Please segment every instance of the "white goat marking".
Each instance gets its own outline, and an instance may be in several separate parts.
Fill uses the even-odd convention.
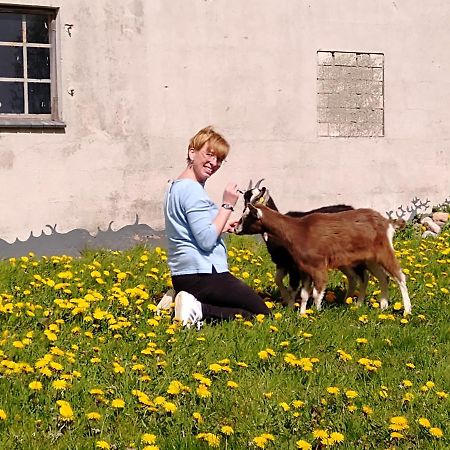
[[[255,200],[259,195],[260,197],[261,191],[258,189],[253,189],[252,191],[252,195],[249,201],[249,203],[253,204]]]
[[[393,240],[395,232],[395,227],[391,224],[389,224],[389,226],[387,228],[386,234],[391,247],[394,251]]]

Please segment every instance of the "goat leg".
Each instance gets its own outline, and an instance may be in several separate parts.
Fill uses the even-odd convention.
[[[301,303],[300,314],[306,314],[307,304],[310,294],[311,283],[311,279],[308,277],[303,284],[300,291]]]
[[[347,278],[348,282],[348,286],[346,291],[345,298],[346,299],[349,297],[353,297],[355,293],[356,289],[357,281],[358,278],[355,271],[350,267],[340,267],[339,269]]]
[[[380,303],[380,308],[383,310],[387,308],[389,303],[388,300],[388,285],[389,279],[386,273],[383,268],[379,265],[373,262],[367,262],[367,266],[372,274],[378,279],[381,292]]]
[[[283,280],[286,275],[287,275],[287,271],[284,268],[277,266],[276,270],[275,281],[276,285],[278,288],[283,301],[282,302],[284,306],[285,304],[290,305],[292,300],[292,294],[288,288],[284,285]]]

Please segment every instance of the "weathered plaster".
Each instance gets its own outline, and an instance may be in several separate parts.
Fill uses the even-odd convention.
[[[315,0],[286,0],[280,3],[269,0],[170,0],[125,0],[113,3],[105,0],[33,0],[32,5],[60,7],[59,26],[61,105],[66,128],[63,133],[1,132],[1,153],[11,165],[10,169],[1,166],[0,188],[4,193],[0,237],[10,242],[40,234],[47,223],[56,224],[62,233],[79,227],[94,234],[99,227],[105,230],[112,219],[119,228],[133,222],[137,213],[141,221],[157,229],[163,227],[162,202],[167,180],[176,177],[184,167],[187,141],[199,128],[212,123],[230,140],[233,148],[227,162],[207,185],[210,195],[219,202],[225,182],[233,180],[245,187],[250,179],[264,178],[281,210],[306,209],[340,201],[387,211],[409,202],[415,195],[438,203],[449,195],[450,125],[448,106],[450,102],[450,50],[443,37],[448,35],[450,4],[443,0],[405,0],[372,2]],[[347,138],[317,137],[317,50],[385,54],[384,111],[385,137],[376,138]],[[5,4],[29,4],[26,0],[1,1]]]

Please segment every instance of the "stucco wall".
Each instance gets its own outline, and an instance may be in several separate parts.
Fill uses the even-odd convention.
[[[436,203],[450,195],[449,166],[450,49],[447,42],[450,4],[443,0],[407,0],[364,2],[353,0],[326,1],[274,0],[125,0],[114,2],[103,0],[33,0],[32,5],[60,7],[59,19],[60,73],[62,117],[67,125],[64,133],[36,133],[0,131],[0,189],[3,194],[0,238],[10,241],[40,233],[46,224],[58,224],[58,230],[106,228],[113,219],[115,228],[134,222],[137,213],[141,221],[159,229],[163,226],[161,206],[166,182],[183,170],[187,141],[199,128],[213,123],[232,143],[232,151],[225,166],[206,185],[213,199],[220,200],[224,183],[233,179],[245,188],[249,179],[264,178],[281,210],[310,208],[340,201],[385,211],[407,203],[416,195]],[[385,137],[376,138],[339,138],[317,137],[317,54],[318,50],[384,53],[384,91]],[[1,1],[5,3],[31,5],[24,0]],[[70,37],[64,24],[73,24]]]

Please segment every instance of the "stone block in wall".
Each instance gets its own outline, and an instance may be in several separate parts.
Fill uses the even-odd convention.
[[[329,136],[332,137],[339,137],[340,135],[339,128],[339,124],[329,124]]]
[[[326,108],[326,111],[324,111],[324,122],[328,122],[330,124],[341,124],[350,123],[353,118],[351,110],[344,108]]]
[[[328,107],[328,103],[329,95],[331,94],[318,94],[318,98],[317,103],[318,108],[324,108]]]
[[[368,133],[368,136],[371,137],[381,137],[384,135],[383,126],[382,124],[371,124],[369,123],[365,125],[365,129]]]
[[[329,94],[328,101],[328,107],[333,108],[358,108],[360,105],[360,99],[358,95],[354,93],[342,92],[335,94]]]
[[[328,108],[320,108],[320,106],[317,110],[317,119],[319,124],[322,123],[329,123]]]
[[[357,54],[357,65],[360,67],[371,67],[371,59],[369,54]]]
[[[379,109],[383,108],[383,96],[382,96],[375,94],[361,94],[361,107],[364,108]]]
[[[334,65],[333,55],[332,52],[318,52],[318,60],[317,60],[319,65],[326,65],[326,66],[330,65]]]
[[[370,54],[371,61],[371,67],[377,67],[382,68],[384,65],[384,55],[382,54]]]
[[[344,80],[331,79],[327,80],[318,80],[318,94],[328,94],[342,92],[348,90],[348,83]]]
[[[382,123],[383,117],[383,110],[381,109],[365,109],[366,119],[367,122],[376,123],[374,124],[381,123]]]
[[[383,70],[383,68],[373,68],[372,71],[372,79],[375,81],[383,81],[384,77]]]
[[[335,52],[334,55],[334,65],[337,66],[356,66],[357,59],[356,57],[356,53],[339,52]]]

